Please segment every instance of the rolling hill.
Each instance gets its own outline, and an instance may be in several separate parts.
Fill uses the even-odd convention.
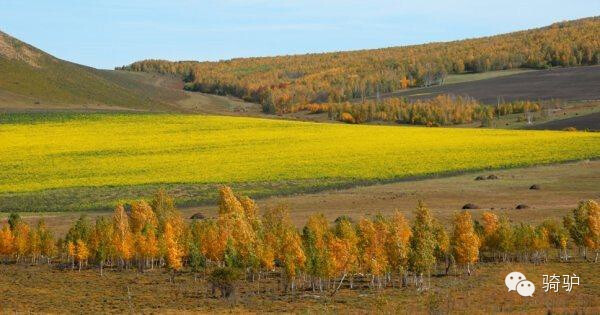
[[[136,110],[153,111],[164,111],[181,110],[172,104],[177,101],[186,98],[185,93],[179,89],[168,88],[159,83],[156,75],[107,70],[100,70],[61,60],[0,31],[0,101],[0,108],[17,110],[22,109],[53,109],[57,108],[72,109]],[[175,84],[181,80],[173,79]],[[166,80],[163,75],[159,80]]]
[[[299,105],[310,103],[335,103],[375,96],[382,93],[388,93],[414,87],[430,86],[443,82],[448,74],[473,73],[522,68],[542,69],[600,64],[600,16],[558,23],[540,28],[486,37],[447,42],[367,50],[286,56],[251,58],[242,58],[213,62],[145,60],[120,68],[124,70],[176,74],[188,81],[187,89],[209,93],[235,96],[262,104],[264,112],[290,113]]]

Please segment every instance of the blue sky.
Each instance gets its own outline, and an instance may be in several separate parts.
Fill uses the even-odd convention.
[[[73,0],[0,0],[0,29],[62,59],[100,68],[111,68],[143,59],[154,58],[173,60],[217,60],[237,57],[275,55],[375,48],[477,37],[542,26],[558,21],[600,15],[600,0],[542,1],[475,1],[467,0],[445,1],[359,1],[233,0],[210,1],[182,0],[159,1],[153,0],[109,0],[95,1]]]

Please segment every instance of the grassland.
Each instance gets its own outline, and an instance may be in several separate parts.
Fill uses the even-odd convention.
[[[4,33],[0,32],[0,100],[0,109],[22,110],[39,109],[54,109],[58,108],[69,109],[115,110],[174,111],[184,111],[173,104],[186,98],[181,80],[163,76],[157,76],[149,74],[134,74],[129,72],[100,70],[61,60]],[[177,82],[179,87],[174,86],[171,82]],[[164,86],[170,84],[169,88]]]
[[[409,180],[383,184],[359,186],[343,189],[336,185],[332,189],[308,193],[310,186],[294,187],[295,191],[280,185],[263,186],[257,187],[252,184],[238,185],[235,191],[244,194],[262,193],[265,198],[256,199],[261,213],[280,204],[289,205],[291,221],[301,229],[310,217],[316,211],[323,213],[330,222],[343,215],[357,220],[377,214],[392,215],[398,210],[409,219],[413,218],[413,211],[419,200],[423,200],[431,208],[432,214],[449,228],[454,215],[465,203],[474,203],[482,208],[470,210],[474,218],[479,220],[484,210],[507,215],[512,221],[538,224],[547,219],[559,220],[574,209],[580,200],[600,199],[600,160],[586,161],[492,171],[499,179],[495,180],[475,181],[476,176],[488,176],[491,171],[484,171],[453,176],[435,177],[418,180]],[[60,194],[40,193],[28,202],[34,202],[44,198],[46,208],[62,210],[57,212],[19,212],[25,221],[34,227],[42,217],[56,236],[64,236],[73,223],[83,214],[93,219],[97,216],[111,216],[114,210],[69,212],[65,211],[91,198],[108,203],[120,196],[143,197],[149,199],[154,191],[134,191],[135,187],[120,187],[116,186],[112,194],[104,188],[69,189]],[[217,187],[182,185],[165,186],[167,190],[178,196],[176,200],[201,201],[193,198],[206,198],[206,205],[189,207],[180,203],[180,210],[185,220],[197,212],[209,217],[217,217]],[[24,210],[46,209],[29,206],[26,198],[22,197],[23,204],[19,204],[18,200],[2,197],[0,204],[22,206]],[[9,216],[8,212],[0,213],[0,224],[5,223]],[[515,210],[516,204],[526,204],[530,208],[523,210]],[[529,190],[532,183],[541,186],[541,190]],[[301,194],[293,194],[298,191],[305,192]],[[30,198],[37,194],[32,191]]]
[[[311,123],[248,118],[186,115],[82,114],[56,115],[3,115],[0,126],[0,143],[4,144],[0,156],[0,187],[3,210],[80,210],[108,207],[120,199],[140,197],[139,192],[166,184],[185,202],[206,189],[203,185],[217,185],[221,183],[232,183],[243,186],[253,196],[263,196],[278,191],[287,193],[308,191],[359,183],[399,180],[403,178],[460,172],[472,170],[505,168],[600,157],[600,134],[563,132],[368,126]],[[71,206],[59,209],[54,202],[70,194]],[[93,190],[110,199],[94,200]]]
[[[450,276],[431,277],[431,290],[419,293],[414,287],[373,290],[358,285],[352,290],[344,288],[334,297],[309,291],[299,292],[293,296],[280,294],[278,288],[278,278],[263,279],[260,284],[261,293],[257,294],[257,283],[245,282],[240,284],[238,297],[233,301],[213,298],[206,282],[202,276],[186,273],[177,276],[175,282],[169,282],[170,274],[160,269],[146,272],[107,270],[102,278],[97,270],[73,271],[44,266],[3,265],[0,275],[0,293],[3,298],[0,311],[6,313],[117,313],[236,312],[254,312],[333,313],[384,313],[405,314],[428,313],[440,314],[457,313],[481,314],[500,313],[529,313],[538,314],[571,313],[592,314],[600,312],[600,301],[597,294],[600,290],[600,279],[597,275],[598,264],[578,262],[564,263],[551,262],[543,265],[511,263],[499,264],[479,264],[473,276],[458,275],[454,270]],[[523,298],[514,292],[508,292],[504,283],[504,276],[515,269],[522,272],[537,286],[532,298]],[[542,279],[544,274],[573,274],[579,275],[581,284],[568,293],[561,288],[559,292],[543,292]]]

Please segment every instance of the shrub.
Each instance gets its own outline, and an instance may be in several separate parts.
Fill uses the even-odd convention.
[[[208,280],[211,285],[211,289],[214,296],[216,288],[220,291],[222,298],[231,298],[235,297],[236,287],[236,282],[241,278],[241,272],[237,269],[229,267],[221,267],[223,268],[218,268],[212,271],[210,275]]]
[[[340,117],[340,121],[348,123],[352,123],[352,124],[356,123],[356,121],[352,115],[349,113],[345,112],[343,113],[342,113]]]

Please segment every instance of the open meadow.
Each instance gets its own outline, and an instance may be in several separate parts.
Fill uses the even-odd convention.
[[[2,210],[37,211],[95,210],[111,208],[117,201],[148,196],[163,184],[186,206],[213,203],[215,197],[202,191],[214,191],[216,185],[224,183],[243,186],[240,192],[254,197],[275,194],[312,191],[325,188],[343,187],[353,183],[374,183],[418,177],[488,169],[507,168],[594,158],[600,156],[600,134],[581,132],[529,131],[344,125],[311,123],[235,117],[181,115],[109,114],[58,114],[36,115],[4,114],[0,126],[0,142],[3,146],[0,156],[0,197]],[[103,197],[94,199],[98,191]]]

